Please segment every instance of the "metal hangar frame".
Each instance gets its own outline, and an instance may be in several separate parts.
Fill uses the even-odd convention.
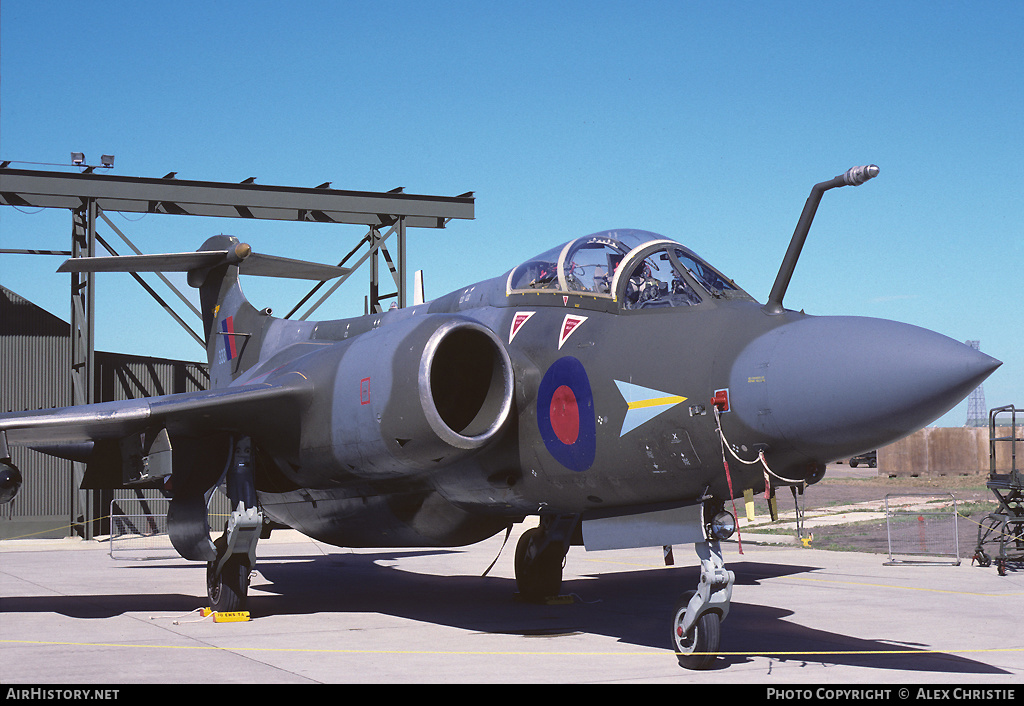
[[[406,194],[401,187],[385,193],[330,189],[330,181],[314,188],[260,185],[250,178],[240,183],[178,180],[174,171],[161,178],[129,177],[94,172],[94,166],[77,173],[9,168],[10,162],[0,163],[0,206],[70,209],[72,216],[71,251],[52,251],[0,248],[0,254],[55,254],[77,257],[95,256],[97,242],[113,255],[120,254],[96,230],[101,220],[136,254],[142,254],[104,212],[159,214],[363,225],[369,229],[338,264],[351,269],[323,293],[299,319],[306,319],[357,269],[370,259],[369,291],[366,300],[366,313],[380,313],[389,298],[400,308],[408,304],[406,241],[408,228],[444,228],[451,219],[474,219],[474,199],[472,191],[455,197]],[[94,322],[95,292],[94,273],[71,274],[71,402],[76,405],[96,402]],[[135,279],[202,347],[207,343],[136,273]],[[381,258],[389,271],[397,291],[381,294]],[[201,313],[168,279],[156,274],[199,319]],[[292,318],[324,285],[320,282],[283,318]],[[397,241],[394,256],[385,243],[394,235]],[[74,475],[77,479],[84,470],[75,463]]]

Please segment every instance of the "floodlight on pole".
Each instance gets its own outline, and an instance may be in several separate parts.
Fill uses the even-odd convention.
[[[71,152],[71,160],[73,165],[78,166],[83,166],[85,163],[85,157],[84,153],[80,152]]]

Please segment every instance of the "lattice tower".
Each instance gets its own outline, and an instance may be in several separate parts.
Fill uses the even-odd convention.
[[[970,395],[968,401],[968,410],[965,426],[970,427],[984,427],[988,426],[988,412],[985,400],[983,385],[979,385]],[[980,341],[974,340],[969,340],[964,342],[976,350],[980,350]]]

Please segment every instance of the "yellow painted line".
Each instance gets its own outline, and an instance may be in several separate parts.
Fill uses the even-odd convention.
[[[653,648],[640,651],[594,651],[454,650],[393,650],[290,648],[254,647],[221,647],[206,645],[161,645],[141,643],[95,643],[52,641],[0,640],[0,644],[35,645],[96,648],[100,647],[133,649],[146,648],[217,651],[237,653],[255,652],[350,654],[403,655],[471,655],[484,656],[507,655],[530,656],[654,656],[664,657],[667,650]],[[711,654],[722,656],[823,656],[909,654],[917,655],[940,654],[1007,653],[1024,651],[1024,647],[1014,648],[995,648],[928,650],[915,649],[808,651],[770,651],[766,652],[728,651],[709,653],[690,653],[694,655]]]
[[[653,398],[645,400],[632,401],[627,403],[627,407],[629,410],[677,404],[688,399],[682,396],[664,396],[666,397]]]

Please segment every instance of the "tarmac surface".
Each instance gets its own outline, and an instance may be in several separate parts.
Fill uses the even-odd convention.
[[[504,547],[504,534],[464,549],[351,550],[324,545],[286,529],[261,542],[249,595],[249,622],[216,622],[195,612],[205,605],[205,567],[159,549],[110,554],[108,541],[18,539],[0,542],[0,679],[4,684],[443,683],[686,683],[790,685],[890,685],[955,684],[1024,691],[1024,632],[1020,627],[1024,571],[998,576],[995,568],[945,564],[885,566],[886,555],[755,544],[753,535],[726,544],[726,566],[736,573],[731,612],[722,625],[721,654],[707,672],[681,669],[669,645],[671,611],[680,593],[698,586],[697,557],[690,546],[674,547],[675,566],[665,566],[660,548],[589,552],[574,546],[566,559],[561,603],[538,605],[516,601],[513,562],[515,540],[528,525],[517,525]]]

